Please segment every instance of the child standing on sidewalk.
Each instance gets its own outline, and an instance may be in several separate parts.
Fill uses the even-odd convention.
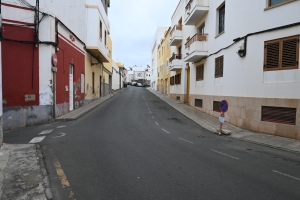
[[[225,120],[225,113],[223,112],[222,111],[219,117],[220,127],[219,131],[219,135],[223,134],[222,133],[222,125],[224,124]]]

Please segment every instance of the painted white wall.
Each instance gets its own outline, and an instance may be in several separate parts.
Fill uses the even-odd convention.
[[[184,26],[185,14],[186,0],[181,0],[178,4],[178,5],[171,19],[171,28],[173,28],[176,24],[177,26],[180,19],[181,17],[182,19],[182,26],[183,24],[182,33],[183,39],[181,43],[176,46],[171,46],[171,56],[174,51],[175,54],[178,53],[178,47],[182,46],[181,47],[182,58],[184,58],[186,54],[185,44],[187,41],[186,39],[191,36],[194,36],[190,34],[193,33],[195,29],[193,26]],[[173,94],[186,94],[187,90],[187,78],[186,63],[183,62],[182,68],[181,71],[181,84],[179,85],[171,85],[170,88],[170,93]],[[170,72],[170,77],[174,76],[177,73],[173,71]]]
[[[248,37],[247,46],[247,54],[245,58],[240,58],[236,53],[240,45],[242,45],[243,41],[238,42],[231,47],[203,60],[204,66],[204,81],[196,81],[195,74],[196,68],[194,63],[189,63],[191,72],[191,87],[190,93],[195,94],[225,96],[263,97],[278,98],[300,98],[300,93],[294,91],[300,91],[300,69],[265,72],[263,71],[264,51],[264,42],[269,40],[281,38],[300,34],[300,26],[269,32]],[[270,9],[265,10],[267,4],[267,0],[226,1],[225,8],[225,32],[216,38],[217,22],[217,9],[225,0],[209,0],[209,12],[194,26],[183,26],[183,36],[184,40],[189,36],[192,37],[196,32],[196,28],[205,21],[205,33],[207,33],[208,51],[211,54],[233,43],[233,39],[255,32],[295,23],[300,21],[299,9],[300,7],[300,1],[296,1]],[[215,58],[224,55],[224,69],[223,78],[214,78],[215,62]],[[176,10],[172,18],[172,28],[178,21],[181,15],[184,18],[186,1],[182,0]],[[171,93],[183,92],[185,88],[179,88],[172,85]],[[176,48],[172,46],[172,51],[176,53]],[[185,55],[184,47],[182,53]],[[183,66],[185,69],[186,62]],[[182,41],[183,44],[187,41]]]
[[[51,45],[47,45],[41,44],[39,46],[39,100],[39,104],[42,105],[53,105],[53,83],[52,60],[52,56],[55,52],[55,48]],[[50,41],[55,42],[55,19],[53,18],[48,17],[41,21],[39,31],[39,39],[42,41]],[[60,60],[58,60],[58,62],[63,62]]]
[[[108,19],[106,15],[104,15],[105,11],[103,6],[100,0],[99,1],[98,6],[97,4],[95,8],[87,8],[87,17],[86,42],[86,46],[89,47],[97,47],[102,54],[103,55],[109,60],[109,56],[108,55],[109,51],[107,45],[108,47],[108,38],[109,32]],[[100,39],[100,23],[100,19],[102,23],[102,39]],[[107,33],[107,42],[105,46],[105,43],[105,30]],[[90,3],[95,3],[96,0],[94,0]],[[88,5],[91,6],[93,5]]]
[[[156,90],[157,80],[157,48],[159,44],[161,39],[164,37],[164,32],[170,27],[158,27],[155,34],[152,45],[151,54],[151,59],[152,63],[151,64],[151,68],[149,69],[150,73],[150,84],[151,88]]]
[[[86,17],[85,19],[86,14],[86,10],[85,3],[86,5],[86,0],[78,0],[74,1],[70,0],[53,0],[49,1],[40,1],[39,6],[41,11],[47,13],[51,14],[52,16],[56,17],[60,20],[73,32],[83,41],[85,42],[86,38],[86,27]],[[31,5],[35,6],[36,2],[36,0],[27,0]],[[101,4],[101,0],[97,0],[100,2]]]

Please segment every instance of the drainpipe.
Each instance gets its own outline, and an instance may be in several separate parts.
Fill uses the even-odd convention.
[[[0,148],[2,147],[3,143],[3,124],[2,119],[3,111],[2,94],[2,42],[1,42],[3,37],[2,34],[2,20],[1,3],[2,3],[1,0],[0,1]]]
[[[53,85],[52,83],[53,89],[52,87],[53,97],[53,120],[55,120],[56,114],[56,73],[57,69],[56,67],[52,67],[53,81]],[[56,17],[55,20],[55,42],[57,45],[55,48],[55,53],[59,52],[58,51],[58,21]]]

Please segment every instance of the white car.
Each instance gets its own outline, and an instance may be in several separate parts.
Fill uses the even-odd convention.
[[[141,83],[137,83],[136,87],[137,86],[138,87],[142,87],[142,84]]]

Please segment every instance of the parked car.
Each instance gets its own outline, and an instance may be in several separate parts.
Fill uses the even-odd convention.
[[[145,83],[144,82],[143,87],[150,87],[150,84]]]
[[[138,87],[142,87],[142,84],[141,83],[137,83],[136,86]]]
[[[132,86],[136,86],[137,82],[132,82],[131,84]]]

